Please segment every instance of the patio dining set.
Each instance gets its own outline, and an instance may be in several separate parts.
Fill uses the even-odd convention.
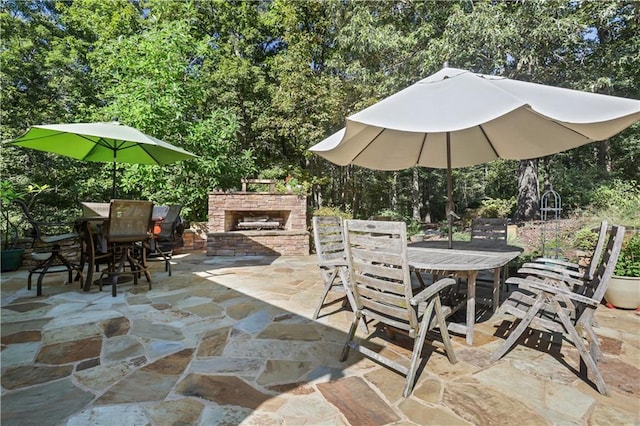
[[[171,276],[171,259],[173,250],[179,243],[183,228],[180,218],[181,205],[155,206],[152,201],[112,199],[109,203],[82,202],[82,216],[76,218],[73,224],[74,231],[51,235],[46,233],[51,224],[37,221],[24,203],[17,200],[32,228],[33,242],[32,258],[36,264],[28,271],[28,289],[31,289],[33,275],[37,275],[37,295],[42,296],[42,281],[46,274],[68,273],[68,283],[74,281],[73,274],[85,292],[91,290],[92,285],[97,284],[102,289],[103,284],[110,284],[112,288],[112,296],[116,297],[118,284],[132,279],[135,286],[143,273],[150,289],[152,285],[147,260],[150,255],[161,258],[165,264],[165,271]],[[99,278],[94,281],[94,273],[100,272]],[[74,254],[69,253],[69,249],[73,250]]]
[[[442,346],[450,362],[455,364],[457,360],[448,331],[465,335],[467,345],[473,345],[473,334],[476,315],[476,282],[481,271],[492,271],[491,306],[493,311],[512,315],[519,321],[502,345],[489,359],[495,363],[514,347],[530,325],[540,326],[547,330],[566,335],[579,352],[581,373],[590,373],[597,390],[607,396],[609,392],[597,364],[603,357],[598,338],[593,329],[593,315],[600,304],[619,255],[625,230],[623,226],[610,226],[602,222],[596,248],[588,268],[554,259],[542,258],[524,264],[516,276],[503,279],[503,268],[521,252],[506,243],[506,224],[475,222],[474,238],[468,242],[455,242],[452,249],[447,248],[446,241],[408,242],[405,222],[369,220],[346,220],[336,217],[313,217],[314,236],[319,265],[324,279],[324,290],[314,314],[314,319],[318,318],[329,292],[334,288],[345,293],[344,304],[353,310],[354,316],[342,354],[343,361],[351,348],[407,377],[403,393],[406,398],[411,394],[422,358],[422,352],[428,332],[437,329]],[[368,347],[365,336],[360,342],[355,336],[359,323],[366,337],[369,333],[369,324],[381,325],[392,339],[397,332],[405,334],[414,341],[410,362],[390,358]],[[510,293],[500,306],[500,290],[503,285],[516,285],[518,289]],[[466,318],[462,323],[453,320],[453,313],[466,307]],[[426,274],[431,274],[431,280],[423,279]]]

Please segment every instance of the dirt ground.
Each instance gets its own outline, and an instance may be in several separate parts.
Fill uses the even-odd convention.
[[[578,261],[582,258],[589,255],[589,253],[576,249],[576,244],[575,237],[577,232],[586,225],[578,219],[561,219],[560,220],[543,222],[542,221],[528,222],[517,227],[516,244],[521,245],[524,249],[524,255],[530,254],[537,256],[541,256],[563,258],[573,261]]]

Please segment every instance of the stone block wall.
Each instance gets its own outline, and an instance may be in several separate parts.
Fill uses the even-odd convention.
[[[271,256],[286,255],[309,255],[309,233],[306,231],[235,231],[233,232],[209,233],[207,240],[207,255],[214,256],[234,256],[257,255]]]

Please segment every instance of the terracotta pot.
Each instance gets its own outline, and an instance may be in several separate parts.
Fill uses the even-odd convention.
[[[630,309],[635,309],[640,307],[640,277],[628,277],[616,276],[614,275],[610,280],[610,281],[604,296],[607,302],[617,308]]]

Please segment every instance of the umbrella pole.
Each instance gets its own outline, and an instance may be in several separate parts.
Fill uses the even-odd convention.
[[[448,223],[448,248],[452,250],[452,231],[454,211],[454,206],[452,196],[452,180],[451,159],[450,132],[446,132],[446,137],[447,161],[447,199],[446,212]]]
[[[115,159],[114,157],[112,172],[112,199],[115,199],[116,197],[116,164]]]

